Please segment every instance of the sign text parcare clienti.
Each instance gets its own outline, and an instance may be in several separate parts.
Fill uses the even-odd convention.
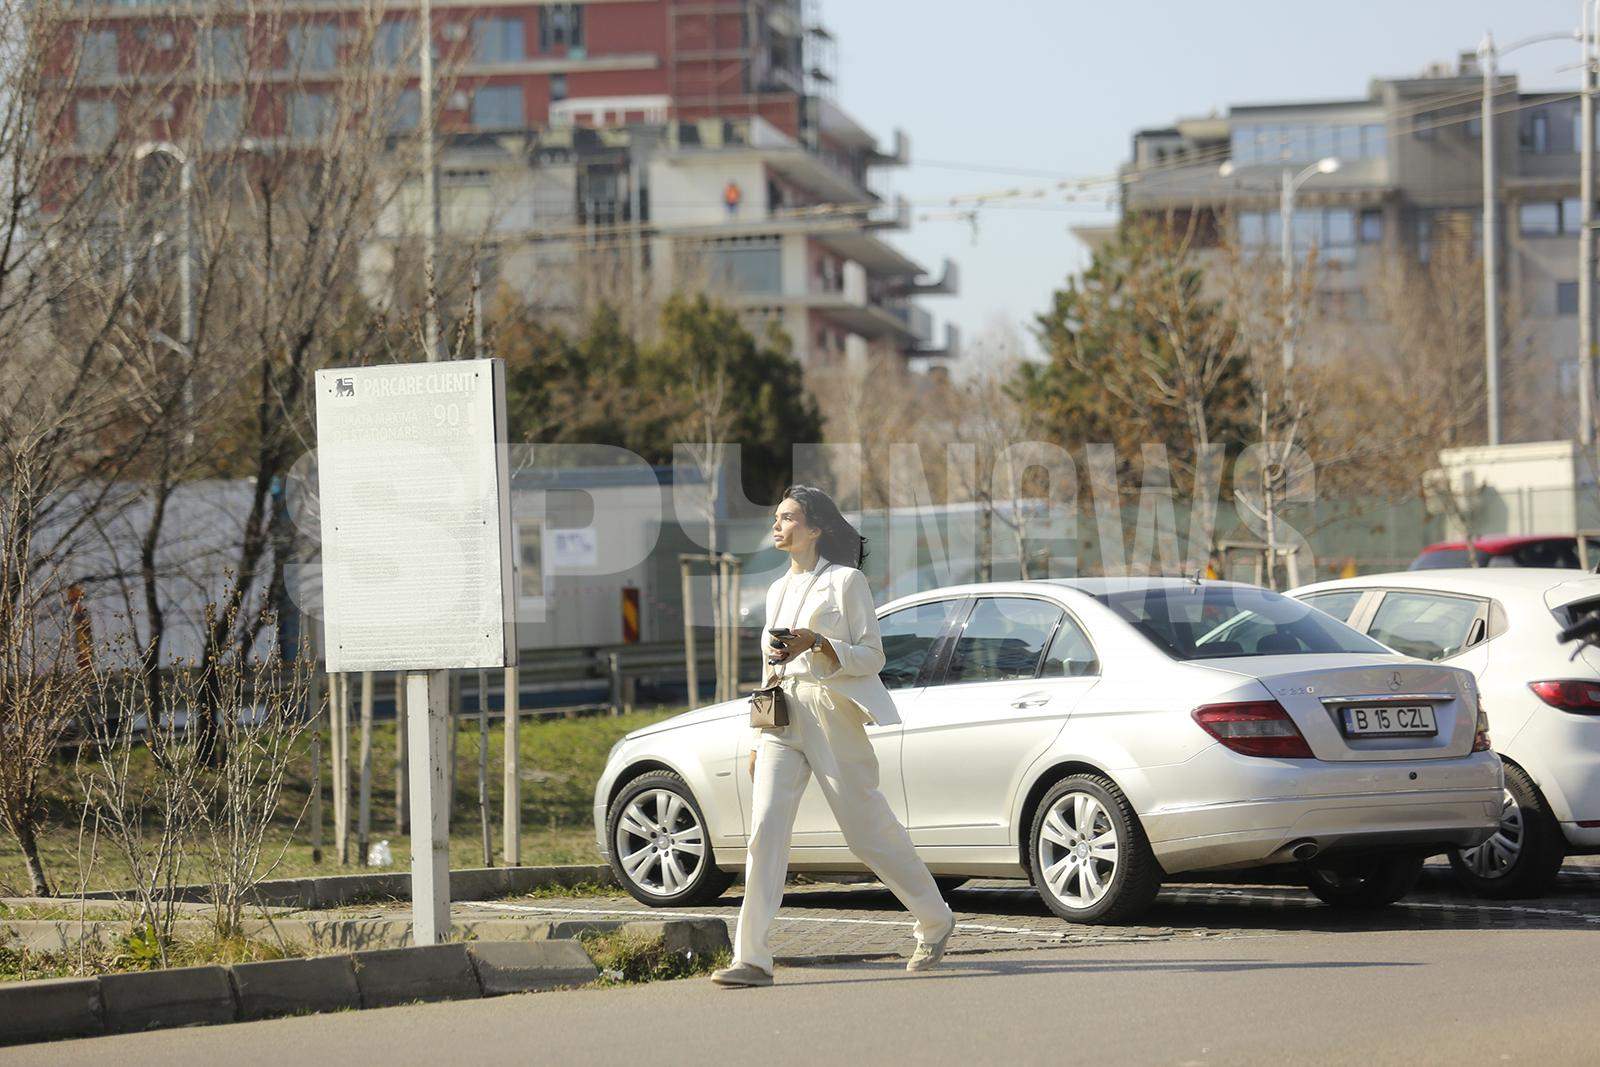
[[[322,370],[315,376],[327,667],[329,671],[379,671],[506,667],[515,663],[512,539],[503,362],[490,359]]]

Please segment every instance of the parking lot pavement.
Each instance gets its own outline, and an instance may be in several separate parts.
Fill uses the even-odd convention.
[[[1600,864],[1572,860],[1551,894],[1532,901],[1488,901],[1469,896],[1455,888],[1443,863],[1430,865],[1418,890],[1396,906],[1376,912],[1342,912],[1328,908],[1304,889],[1282,886],[1198,883],[1169,885],[1137,926],[1088,926],[1066,923],[1051,914],[1027,883],[976,879],[947,894],[959,924],[949,949],[952,954],[1066,946],[1313,932],[1366,932],[1390,930],[1527,929],[1600,931]],[[778,963],[817,963],[838,959],[910,954],[912,922],[892,894],[878,884],[791,884],[770,937]],[[645,907],[626,895],[455,904],[453,914],[460,917],[516,914],[569,919],[659,918],[669,914],[726,919],[732,934],[742,888],[736,884],[714,905],[681,909]]]

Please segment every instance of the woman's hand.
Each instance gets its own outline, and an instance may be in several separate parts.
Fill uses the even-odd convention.
[[[780,662],[786,662],[805,651],[814,638],[813,632],[803,628],[793,630],[788,638],[769,634],[769,648],[770,658]]]

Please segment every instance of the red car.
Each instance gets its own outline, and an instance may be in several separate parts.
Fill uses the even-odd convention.
[[[1409,570],[1470,567],[1531,567],[1579,569],[1580,563],[1576,536],[1555,535],[1504,535],[1475,538],[1472,543],[1476,558],[1475,564],[1469,557],[1467,541],[1441,542],[1427,546],[1409,566]],[[1600,564],[1600,540],[1585,538],[1590,570]]]

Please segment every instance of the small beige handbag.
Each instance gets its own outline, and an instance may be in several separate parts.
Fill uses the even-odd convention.
[[[781,683],[786,663],[780,665],[774,675],[768,675],[768,684],[750,692],[750,726],[767,729],[780,728],[788,725],[790,720],[786,696],[782,690]],[[821,573],[831,566],[831,561],[812,573],[811,579],[798,602],[802,605]],[[781,618],[789,587],[789,580],[787,576],[774,619]]]

